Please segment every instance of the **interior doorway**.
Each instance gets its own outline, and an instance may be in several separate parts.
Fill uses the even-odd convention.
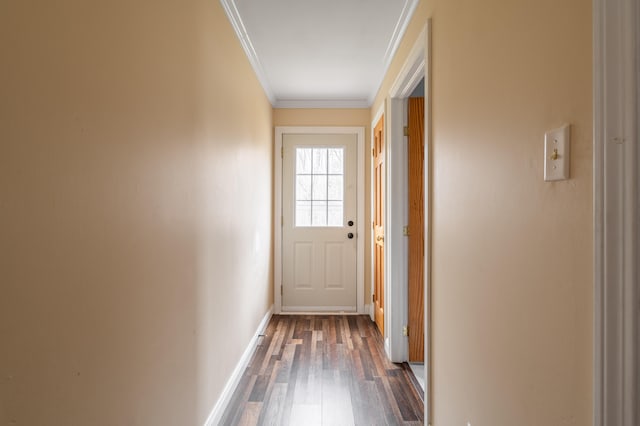
[[[408,346],[408,358],[409,364],[424,391],[424,250],[425,235],[424,186],[424,78],[406,101],[407,121],[407,205],[408,223],[406,231],[408,249],[407,254],[408,318],[407,322]]]
[[[411,332],[409,325],[409,275],[408,266],[409,250],[408,239],[404,231],[409,219],[408,206],[408,176],[407,171],[409,154],[405,134],[405,127],[408,121],[407,110],[408,100],[423,80],[423,144],[422,177],[423,189],[423,228],[422,281],[423,307],[422,311],[423,337],[422,341],[424,368],[417,371],[415,375],[423,379],[425,400],[425,424],[431,423],[432,400],[431,381],[430,282],[430,112],[430,33],[431,21],[428,20],[423,30],[418,36],[389,92],[386,100],[385,119],[387,130],[386,147],[387,151],[386,162],[387,178],[386,211],[387,215],[385,223],[386,267],[385,280],[386,284],[385,347],[390,358],[395,362],[405,362],[409,360],[409,336]]]

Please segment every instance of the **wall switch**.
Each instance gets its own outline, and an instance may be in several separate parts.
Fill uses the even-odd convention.
[[[567,124],[557,129],[551,130],[545,133],[544,166],[544,181],[550,181],[565,180],[569,178],[570,152],[570,125]]]

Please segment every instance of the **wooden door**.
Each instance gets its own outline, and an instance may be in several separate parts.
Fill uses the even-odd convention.
[[[408,259],[409,343],[409,362],[424,362],[424,223],[424,98],[408,98],[408,195],[409,201],[408,248],[409,252]]]
[[[285,134],[283,138],[283,176],[282,183],[283,221],[282,225],[283,269],[282,311],[342,311],[355,312],[357,308],[357,281],[356,277],[357,237],[355,230],[357,191],[356,183],[357,155],[357,136],[353,134]]]
[[[373,218],[374,240],[374,292],[373,296],[374,312],[375,321],[382,335],[384,335],[384,228],[384,184],[385,180],[384,157],[385,153],[384,134],[384,117],[381,117],[374,129],[374,137],[372,154],[373,158],[374,178],[373,187],[374,207]]]

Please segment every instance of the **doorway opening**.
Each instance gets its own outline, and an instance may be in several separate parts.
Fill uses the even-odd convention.
[[[407,320],[408,348],[408,363],[423,391],[425,390],[424,373],[424,263],[425,222],[424,158],[424,97],[424,77],[406,100],[406,109],[407,183],[407,226],[404,233],[407,239],[407,256],[408,316]]]
[[[430,114],[429,110],[430,90],[430,21],[429,19],[416,41],[389,92],[386,102],[387,149],[386,162],[386,177],[387,181],[385,234],[385,293],[386,297],[385,334],[385,348],[390,359],[395,362],[406,362],[410,360],[409,354],[410,350],[409,339],[412,333],[409,316],[409,242],[406,234],[411,232],[409,225],[409,179],[408,174],[409,148],[405,134],[405,127],[408,122],[408,104],[413,103],[422,107],[416,119],[422,122],[422,136],[413,137],[420,141],[423,152],[421,178],[417,178],[422,184],[421,210],[417,205],[416,211],[422,212],[421,223],[413,226],[421,228],[423,234],[417,245],[422,245],[423,253],[413,249],[411,253],[418,257],[413,261],[422,264],[421,278],[414,277],[412,282],[421,281],[412,292],[418,291],[422,293],[422,306],[414,306],[412,312],[422,311],[422,316],[414,313],[412,320],[414,337],[423,334],[414,341],[413,348],[421,346],[423,369],[417,365],[416,377],[420,376],[423,380],[425,411],[425,423],[431,423],[431,385],[430,290]],[[409,101],[416,88],[422,96],[421,100]],[[422,331],[415,323],[422,321]]]

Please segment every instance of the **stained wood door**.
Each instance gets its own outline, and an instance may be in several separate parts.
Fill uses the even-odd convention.
[[[408,246],[409,253],[408,258],[408,285],[409,344],[409,362],[424,362],[424,207],[424,98],[408,98],[408,197],[409,201]]]
[[[284,134],[283,139],[283,177],[282,181],[283,207],[282,239],[283,267],[282,311],[344,311],[355,312],[357,308],[357,287],[356,273],[357,253],[356,212],[357,194],[356,179],[357,157],[357,134]]]
[[[374,312],[375,321],[382,335],[384,335],[384,303],[385,299],[384,290],[384,198],[385,166],[384,159],[385,151],[384,128],[384,117],[381,117],[374,129],[374,137],[372,154],[373,158],[374,178],[373,187],[374,207],[373,218],[374,240],[374,292],[373,296]]]

